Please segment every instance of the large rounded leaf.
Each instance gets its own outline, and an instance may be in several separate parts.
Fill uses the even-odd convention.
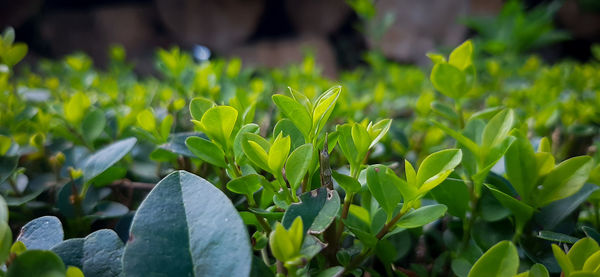
[[[114,231],[107,229],[103,229],[94,232],[83,239],[79,238],[66,240],[50,249],[59,256],[67,266],[75,266],[81,269],[86,277],[107,277],[118,276],[121,272],[122,267],[121,258],[123,251],[123,243]]]
[[[84,181],[87,182],[91,180],[105,171],[116,163],[124,157],[136,144],[137,140],[136,138],[128,138],[114,143],[96,152],[90,156],[84,161],[83,166]]]
[[[123,256],[123,272],[125,276],[248,276],[252,260],[248,234],[241,218],[228,198],[211,184],[200,177],[184,171],[177,171],[164,178],[150,193],[140,206],[133,220],[128,241]]]
[[[35,219],[29,222],[21,228],[21,230],[17,240],[23,242],[28,249],[35,249],[48,250],[57,244],[63,241],[63,237],[64,235],[62,225],[59,219],[53,216],[44,216]]]

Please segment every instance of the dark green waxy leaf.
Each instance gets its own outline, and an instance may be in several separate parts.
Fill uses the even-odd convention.
[[[325,270],[320,272],[317,276],[318,277],[331,277],[338,276],[344,271],[344,267],[340,266],[336,266],[334,267],[328,268]]]
[[[283,218],[284,214],[284,212],[273,211],[269,211],[261,209],[253,208],[249,208],[249,209],[252,213],[260,215],[267,219],[277,220],[281,220]]]
[[[469,201],[470,197],[468,189],[466,185],[463,180],[451,178],[448,178],[438,186],[434,188],[431,192],[432,195],[437,202],[446,205],[448,208],[448,213],[452,215],[460,218],[464,218],[469,207]]]
[[[103,111],[99,109],[95,109],[87,114],[84,118],[82,124],[82,134],[84,138],[87,142],[91,142],[97,138],[102,132],[105,126],[106,122],[105,116]]]
[[[121,257],[123,253],[123,243],[114,231],[106,229],[102,229],[94,232],[83,239],[79,238],[66,240],[54,246],[51,250],[59,256],[67,266],[75,266],[81,269],[86,277],[106,277],[119,276],[122,270]]]
[[[96,219],[102,219],[117,218],[127,214],[129,211],[128,207],[118,202],[108,201],[103,201],[98,203],[94,208],[94,213],[90,216]]]
[[[59,257],[51,251],[43,250],[28,250],[16,258],[8,269],[6,276],[9,277],[21,277],[25,276],[32,277],[65,276],[66,270],[65,266]]]
[[[600,233],[594,229],[588,226],[583,226],[582,229],[586,235],[586,236],[591,238],[595,240],[598,243],[600,243]]]
[[[221,148],[211,141],[204,139],[200,137],[188,137],[185,142],[186,145],[191,152],[196,156],[202,160],[213,165],[224,168],[228,166],[225,161],[225,154]]]
[[[432,222],[443,216],[447,212],[447,207],[442,204],[435,204],[437,205],[432,205],[421,207],[415,210],[409,212],[403,216],[398,221],[395,226],[399,228],[417,228]]]
[[[539,207],[545,206],[557,200],[565,198],[574,194],[581,189],[591,173],[594,163],[591,157],[587,156],[578,156],[564,161],[558,165],[545,177],[541,187],[535,191],[533,202]]]
[[[435,88],[443,94],[451,98],[455,99],[459,99],[468,92],[467,89],[466,77],[465,73],[460,70],[454,66],[446,63],[439,63],[434,66],[432,70],[430,78]]]
[[[300,253],[307,259],[311,259],[327,246],[327,245],[323,243],[318,239],[315,237],[311,235],[306,235],[304,239]]]
[[[304,106],[295,100],[290,97],[283,95],[273,95],[272,98],[273,101],[286,117],[290,119],[298,129],[303,135],[307,140],[313,126],[312,120],[313,121],[312,117]]]
[[[339,186],[343,188],[346,193],[355,193],[359,192],[361,188],[361,184],[356,179],[344,174],[341,174],[336,171],[332,171],[332,177],[335,179]]]
[[[514,229],[513,225],[510,220],[506,218],[498,221],[493,222],[489,222],[479,218],[474,221],[471,231],[471,237],[476,244],[478,246],[482,249],[489,249],[497,243],[503,240],[511,240],[514,235]]]
[[[7,180],[9,178],[16,168],[18,164],[19,157],[17,156],[0,156],[0,184]]]
[[[91,180],[105,171],[124,157],[133,148],[137,141],[137,138],[129,138],[118,141],[107,146],[87,157],[83,163],[83,168],[84,181],[87,182]]]
[[[551,241],[562,243],[566,243],[573,244],[577,242],[578,240],[579,239],[565,234],[553,232],[552,231],[542,230],[536,236],[539,238]]]
[[[593,192],[598,190],[598,186],[593,184],[585,184],[581,190],[571,196],[554,202],[543,208],[534,216],[535,222],[547,230],[552,230],[562,221],[584,203]]]
[[[59,219],[53,216],[44,216],[32,220],[22,227],[19,235],[16,240],[23,242],[28,249],[35,249],[48,250],[57,244],[63,241],[64,235],[62,225]]]
[[[516,247],[509,241],[502,241],[495,245],[482,255],[473,266],[470,271],[468,277],[485,277],[490,276],[505,277],[512,277],[517,274],[517,272],[519,265],[519,259]]]
[[[304,144],[293,151],[289,156],[285,165],[285,173],[291,187],[294,191],[298,188],[303,178],[306,174],[308,170],[313,157],[313,144]]]
[[[301,202],[290,205],[286,211],[282,220],[283,227],[289,228],[292,225],[293,221],[296,217],[301,217],[304,225],[304,232],[319,233],[323,232],[331,223],[339,211],[340,205],[340,200],[336,191],[328,191],[325,187],[320,188],[303,194],[300,197]]]
[[[141,204],[132,222],[129,240],[126,245],[123,256],[123,273],[128,276],[245,276],[249,274],[252,261],[251,248],[246,228],[239,215],[229,199],[219,190],[203,179],[185,171],[176,171],[160,181]]]
[[[196,157],[188,148],[185,143],[186,139],[190,137],[195,137],[199,136],[199,133],[189,132],[179,133],[173,134],[168,142],[159,146],[159,148],[173,153],[179,155],[186,157]]]
[[[387,214],[389,220],[393,215],[395,209],[402,200],[402,195],[396,184],[398,183],[397,178],[393,172],[388,168],[382,165],[369,166],[367,170],[367,184],[370,192]]]

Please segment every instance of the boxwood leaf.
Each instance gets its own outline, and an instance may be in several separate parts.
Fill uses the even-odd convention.
[[[43,250],[28,250],[16,258],[8,269],[6,276],[9,277],[16,277],[29,276],[33,277],[50,276],[64,276],[66,272],[65,266],[59,257],[51,251]]]
[[[215,104],[212,100],[202,97],[196,97],[191,100],[189,107],[190,113],[193,119],[198,121],[202,119],[203,114],[209,109],[215,106]]]
[[[505,165],[507,178],[524,201],[528,201],[537,181],[536,158],[530,142],[524,135],[518,132],[512,132],[516,139],[514,143],[510,146],[505,155]]]
[[[319,233],[323,232],[331,223],[337,214],[340,205],[340,201],[339,197],[335,191],[328,191],[325,187],[320,188],[303,194],[300,197],[301,202],[292,204],[289,207],[286,211],[282,220],[283,227],[289,228],[296,217],[301,217],[304,224],[304,232]]]
[[[308,143],[301,146],[296,149],[290,154],[285,166],[285,170],[286,176],[293,190],[296,190],[307,172],[311,163],[314,149],[312,144]]]
[[[230,180],[226,185],[229,190],[235,193],[251,196],[262,187],[263,182],[268,182],[262,175],[254,174],[250,174],[245,176],[244,176]]]
[[[35,219],[29,222],[22,227],[19,235],[16,240],[23,242],[28,249],[35,249],[48,250],[57,244],[63,241],[64,235],[62,225],[59,219],[53,216],[44,216]]]
[[[403,216],[398,221],[395,225],[398,228],[413,228],[420,227],[427,224],[432,222],[441,217],[446,213],[447,209],[446,205],[440,204],[436,204],[434,205],[424,206],[417,209],[409,212]]]
[[[106,122],[105,116],[103,111],[99,109],[95,109],[87,114],[84,118],[82,124],[82,134],[84,138],[87,142],[91,142],[97,138],[102,132],[105,126]]]
[[[332,171],[332,177],[335,179],[339,186],[343,188],[346,193],[355,193],[359,192],[361,188],[361,184],[356,179],[344,174],[341,174],[336,171]]]
[[[51,250],[58,255],[67,266],[75,266],[82,269],[85,276],[92,277],[106,277],[119,276],[122,270],[121,258],[123,253],[123,243],[114,231],[107,229],[102,229],[92,233],[84,238],[78,238],[66,240],[54,246]]]
[[[552,244],[552,249],[554,256],[560,267],[565,275],[565,276],[569,276],[571,272],[575,270],[574,266],[572,262],[567,255],[558,245],[554,244]]]
[[[211,141],[198,137],[193,136],[186,139],[185,143],[189,150],[196,156],[205,162],[209,163],[216,166],[224,168],[228,166],[225,161],[225,154],[221,148]]]
[[[315,104],[312,116],[312,127],[313,135],[317,136],[322,128],[324,126],[332,112],[338,98],[341,92],[341,86],[334,86],[322,94],[317,100]]]
[[[137,141],[137,138],[128,138],[116,142],[109,145],[94,153],[83,161],[83,166],[84,182],[87,182],[91,180],[102,173],[120,160],[133,148]]]
[[[466,212],[469,208],[469,197],[470,199],[469,191],[466,185],[461,179],[448,178],[438,186],[431,190],[431,193],[434,199],[439,203],[446,205],[448,208],[448,213],[454,216],[464,219],[466,215]]]
[[[245,276],[249,274],[252,261],[251,248],[246,228],[241,218],[229,199],[221,191],[200,177],[184,171],[176,171],[161,180],[142,203],[135,215],[130,230],[131,235],[125,247],[123,258],[123,273],[128,276]]]
[[[428,156],[424,159],[420,166],[416,176],[416,185],[421,192],[427,192],[445,180],[445,179],[454,169],[460,162],[462,158],[462,151],[459,149],[449,149],[445,150],[439,151]]]
[[[9,257],[11,251],[12,239],[12,232],[7,222],[3,221],[0,221],[0,263],[4,264],[4,263]]]
[[[388,174],[388,168],[382,165],[374,165],[367,168],[367,185],[370,192],[387,214],[389,220],[393,215],[394,210],[402,200],[402,195],[400,191],[396,186],[393,177]]]
[[[500,143],[508,136],[511,130],[514,123],[515,116],[513,111],[509,109],[500,112],[493,117],[486,125],[483,131],[482,138],[482,146],[487,148],[491,148]]]
[[[585,238],[581,239],[574,244],[571,248],[567,254],[567,256],[570,260],[573,266],[573,269],[577,271],[582,269],[585,262],[591,255],[600,250],[600,247],[596,241],[591,238]]]
[[[207,110],[202,116],[201,123],[203,132],[211,139],[220,144],[223,148],[228,149],[231,145],[230,138],[237,120],[238,112],[235,108],[228,106],[216,106]]]
[[[471,277],[485,277],[490,276],[505,277],[512,277],[517,274],[519,263],[519,259],[517,250],[513,243],[509,241],[501,241],[492,247],[477,260],[471,269],[468,276]]]
[[[270,148],[270,144],[265,139],[258,135],[253,133],[245,133],[242,137],[242,141],[241,143],[243,151],[247,158],[260,168],[269,172],[271,172],[270,168],[268,164],[268,156],[267,152]]]
[[[444,63],[439,63],[434,65],[430,77],[431,81],[435,88],[443,94],[449,97],[454,99],[458,99],[467,93],[466,74],[456,67],[450,64]]]
[[[280,133],[274,141],[269,150],[268,155],[268,165],[272,172],[280,174],[286,160],[289,154],[290,149],[291,145],[291,140],[289,136],[284,136]]]
[[[533,202],[539,207],[547,205],[554,201],[562,199],[571,196],[581,189],[585,182],[588,178],[594,164],[592,158],[588,156],[578,156],[564,161],[554,168],[545,178],[540,189],[537,189],[533,195]]]
[[[290,97],[283,95],[276,94],[272,96],[272,100],[283,113],[286,117],[290,119],[294,124],[302,133],[307,140],[312,128],[312,117],[303,105]]]

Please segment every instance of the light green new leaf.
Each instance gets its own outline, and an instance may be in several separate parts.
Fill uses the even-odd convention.
[[[424,159],[419,168],[416,178],[416,184],[420,192],[427,192],[445,180],[448,175],[454,170],[454,168],[460,164],[462,157],[462,151],[459,149],[447,149],[432,154]]]
[[[409,212],[400,218],[400,219],[395,225],[396,227],[401,228],[417,228],[432,222],[443,216],[447,212],[447,207],[442,204],[437,204],[433,205],[425,206]]]
[[[524,201],[528,201],[530,199],[531,193],[535,187],[537,181],[536,160],[535,154],[529,140],[522,134],[517,131],[513,132],[513,134],[516,138],[515,142],[508,149],[505,155],[505,165],[507,178]]]
[[[489,149],[495,146],[503,141],[509,134],[511,130],[515,119],[513,110],[507,109],[509,110],[504,110],[495,115],[486,125],[483,131],[482,140],[482,147]]]
[[[231,145],[230,138],[236,122],[237,120],[238,112],[235,108],[228,106],[216,106],[207,110],[203,115],[201,121],[203,132],[210,138],[220,144],[223,148],[228,149]]]
[[[302,179],[307,172],[311,162],[314,148],[312,144],[305,144],[298,147],[290,154],[285,166],[285,173],[288,180],[294,192],[298,187],[302,180]]]
[[[8,151],[10,148],[12,144],[12,142],[11,138],[3,135],[0,135],[0,156],[4,156]]]
[[[354,144],[358,152],[357,157],[361,159],[365,157],[369,149],[371,142],[369,135],[366,128],[360,124],[354,123],[352,127],[351,133]]]
[[[540,188],[533,194],[534,200],[538,207],[544,206],[553,202],[570,196],[579,191],[588,178],[593,167],[594,163],[591,157],[587,156],[578,156],[564,161],[554,168],[545,178]]]
[[[315,105],[312,116],[312,127],[313,135],[318,135],[320,131],[327,121],[332,112],[338,98],[341,92],[341,86],[334,86],[322,94],[316,102]]]
[[[388,174],[388,170],[391,171],[385,166],[379,165],[368,166],[367,173],[367,184],[371,193],[386,213],[388,217],[388,221],[392,217],[395,209],[402,200],[402,194],[395,184],[395,181],[391,175],[394,173]]]
[[[468,277],[512,277],[517,274],[519,263],[519,258],[517,250],[513,243],[509,241],[501,241],[492,247],[478,259],[469,272]]]
[[[289,230],[285,229],[282,224],[278,223],[277,224],[274,231],[269,235],[269,244],[273,255],[280,261],[284,262],[289,261],[295,258],[299,255],[304,235],[303,232],[303,223],[301,218],[297,217],[293,222]]]
[[[595,272],[600,266],[600,251],[596,251],[596,252],[587,258],[583,266],[582,270],[586,272]]]
[[[303,105],[290,97],[283,95],[273,95],[272,98],[273,101],[286,117],[290,119],[294,124],[302,133],[308,140],[312,127],[312,117]]]
[[[433,68],[430,77],[431,81],[436,89],[445,95],[449,97],[454,99],[458,99],[465,95],[468,91],[467,92],[466,74],[456,67],[452,65],[445,63],[437,63]]]
[[[199,121],[207,110],[217,105],[211,100],[203,97],[197,97],[193,99],[192,99],[189,106],[190,113],[193,119]]]
[[[78,92],[72,96],[67,102],[64,107],[64,115],[66,120],[73,124],[78,124],[83,118],[85,114],[87,109],[91,104],[90,100],[83,92]]]
[[[261,188],[263,182],[267,182],[265,178],[261,175],[255,174],[251,174],[233,179],[228,182],[226,186],[229,190],[235,193],[246,195],[250,197]]]
[[[268,165],[272,172],[280,174],[286,160],[289,154],[290,149],[291,145],[291,140],[289,136],[283,137],[281,132],[274,141],[269,150],[268,155]]]
[[[267,151],[269,151],[270,143],[260,136],[256,134],[252,133],[244,133],[242,136],[241,143],[242,149],[247,158],[260,168],[269,172],[272,172],[268,164],[268,156]]]
[[[563,272],[564,272],[565,276],[569,276],[571,272],[575,271],[574,270],[574,266],[571,261],[567,255],[558,245],[554,244],[552,244],[552,250],[555,258]]]
[[[585,261],[596,252],[600,250],[600,246],[598,244],[594,239],[586,237],[586,238],[581,239],[574,244],[571,248],[567,254],[567,256],[571,262],[575,271],[582,270],[584,265]]]
[[[371,141],[370,146],[369,144],[369,149],[375,146],[385,135],[389,130],[391,126],[392,120],[390,119],[383,119],[374,124],[369,124],[367,128]]]
[[[448,63],[456,67],[461,70],[465,70],[469,66],[472,64],[473,45],[471,41],[472,40],[468,40],[456,48],[452,51],[449,57]]]
[[[407,160],[405,158],[405,172],[407,183],[408,185],[413,187],[418,188],[419,186],[417,183],[417,177],[416,179],[417,174],[414,168],[411,163]]]
[[[540,141],[538,147],[537,152],[546,152],[550,153],[551,151],[551,146],[550,142],[547,137],[543,137]]]
[[[28,51],[28,46],[24,43],[16,43],[6,50],[6,51],[2,56],[3,63],[9,66],[10,67],[12,67],[22,60],[26,55]]]
[[[459,132],[456,131],[432,119],[432,123],[437,127],[441,129],[447,134],[454,138],[455,140],[466,148],[473,153],[479,153],[479,146],[472,140],[468,138]]]
[[[221,148],[211,141],[204,139],[200,137],[193,136],[186,139],[185,143],[189,150],[196,156],[203,161],[222,168],[228,167],[225,161],[225,154]]]
[[[332,171],[332,176],[337,182],[339,186],[343,188],[346,193],[355,193],[359,192],[361,188],[361,184],[355,179],[350,176],[343,174],[341,174],[336,171]]]

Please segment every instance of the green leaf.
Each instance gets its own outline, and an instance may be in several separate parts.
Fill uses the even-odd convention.
[[[105,116],[103,111],[99,109],[95,109],[86,115],[83,120],[82,125],[82,134],[84,138],[87,142],[93,142],[102,132],[105,126],[106,122]]]
[[[451,98],[455,99],[459,99],[467,93],[466,75],[461,70],[454,66],[446,63],[439,63],[434,65],[430,77],[431,81],[436,89],[445,95]]]
[[[445,180],[448,175],[454,170],[454,168],[460,164],[462,157],[462,151],[459,149],[449,149],[445,150],[439,151],[428,156],[424,159],[419,168],[416,178],[416,185],[421,193],[427,192],[435,187]]]
[[[339,186],[343,188],[346,193],[355,193],[359,192],[361,188],[361,184],[355,179],[350,176],[343,174],[341,174],[336,171],[332,171],[332,176],[337,182]]]
[[[81,92],[77,92],[70,98],[64,106],[64,115],[67,121],[73,124],[77,125],[83,118],[88,108],[91,104],[90,100],[85,94]]]
[[[240,130],[236,135],[234,139],[234,143],[233,148],[236,161],[239,165],[242,159],[243,159],[244,155],[242,144],[242,142],[245,138],[244,139],[244,134],[248,133],[252,133],[257,134],[260,128],[257,124],[250,123],[243,126]],[[270,144],[265,140],[263,139],[266,144]]]
[[[0,135],[0,156],[4,156],[8,151],[10,148],[12,144],[12,142],[11,138],[3,135]]]
[[[312,128],[312,117],[303,105],[290,97],[283,95],[273,95],[272,98],[273,101],[286,117],[290,119],[294,124],[302,133],[307,140]]]
[[[552,250],[555,258],[558,264],[566,276],[569,276],[572,271],[574,271],[574,266],[571,261],[567,255],[558,245],[554,244],[552,244]]]
[[[150,109],[146,109],[139,113],[138,112],[137,119],[138,125],[143,129],[150,132],[154,132],[156,129],[156,120],[154,116],[154,115]]]
[[[193,119],[199,121],[202,119],[204,113],[209,109],[217,105],[211,100],[203,97],[196,97],[191,100],[189,106],[190,113]]]
[[[66,272],[65,266],[59,257],[51,251],[43,250],[28,250],[16,258],[8,269],[6,276],[9,277],[20,277],[24,276],[33,277],[58,276],[64,276]]]
[[[600,233],[593,228],[592,228],[588,226],[583,226],[582,229],[586,235],[588,237],[593,239],[597,242],[599,242],[600,240]]]
[[[490,185],[486,184],[494,196],[502,205],[510,210],[515,217],[517,226],[521,226],[518,228],[522,228],[531,218],[535,210],[534,208],[514,198],[495,188]]]
[[[170,114],[169,114],[165,116],[160,124],[159,130],[159,134],[160,134],[162,140],[165,141],[168,139],[170,133],[174,122],[174,117]]]
[[[244,176],[230,180],[226,185],[229,190],[235,193],[246,195],[250,197],[257,191],[259,190],[264,182],[267,182],[265,178],[261,175],[255,174],[250,174],[245,176]]]
[[[22,227],[19,235],[16,240],[24,243],[27,249],[31,250],[33,249],[48,250],[57,244],[63,241],[63,237],[64,237],[62,225],[58,218],[51,216],[44,216],[35,219],[29,222]]]
[[[291,140],[292,150],[304,144],[305,140],[304,136],[301,131],[297,128],[291,120],[287,118],[285,118],[278,121],[275,126],[273,130],[273,137],[277,137],[278,134],[281,133],[285,136],[290,136]]]
[[[541,264],[537,263],[532,266],[531,267],[529,271],[529,277],[549,277],[549,273],[545,266]]]
[[[12,67],[21,61],[26,55],[28,51],[28,46],[24,43],[16,43],[6,50],[6,51],[2,56],[3,63],[9,66],[10,67]]]
[[[458,179],[448,178],[438,186],[431,190],[431,193],[433,197],[438,203],[446,205],[448,208],[448,213],[454,216],[464,219],[469,208],[469,203],[470,197],[468,189],[466,185],[463,180]]]
[[[401,217],[395,225],[396,227],[401,228],[417,228],[432,222],[443,216],[447,212],[447,207],[442,204],[437,204],[433,205],[425,206],[409,212]]]
[[[539,238],[551,241],[562,243],[566,243],[573,244],[577,242],[578,240],[579,239],[565,234],[553,232],[552,231],[542,230],[536,236]]]
[[[293,203],[287,209],[281,222],[284,227],[289,227],[295,218],[301,217],[304,224],[304,232],[319,233],[323,232],[333,221],[340,207],[340,201],[339,197],[335,191],[328,191],[326,188],[322,187],[321,188],[305,193],[300,196],[300,203]]]
[[[288,157],[291,145],[291,140],[289,136],[284,137],[280,134],[274,141],[269,150],[268,155],[268,165],[272,172],[277,174],[281,174],[281,171],[287,158]]]
[[[490,149],[499,144],[507,138],[514,124],[515,117],[513,111],[509,109],[500,112],[493,117],[486,125],[483,131],[482,140],[482,146],[485,148]]]
[[[459,132],[456,131],[438,122],[433,120],[432,123],[437,127],[441,129],[447,134],[454,138],[459,143],[465,147],[470,151],[473,153],[479,153],[479,146],[472,140],[468,138]]]
[[[548,205],[540,209],[540,211],[535,214],[535,219],[537,224],[545,229],[549,230],[553,229],[576,210],[585,202],[589,199],[590,195],[599,189],[598,185],[590,184],[585,184],[581,190],[569,197],[555,201]]]
[[[202,130],[208,137],[221,145],[224,149],[228,149],[233,144],[230,140],[231,135],[236,123],[238,114],[237,110],[235,108],[228,106],[216,106],[207,110],[203,115],[201,120]]]
[[[393,215],[395,209],[402,200],[402,194],[395,184],[395,180],[391,176],[388,172],[388,168],[382,165],[374,165],[367,168],[367,184],[370,192],[387,214],[389,220]]]
[[[460,119],[458,115],[452,107],[442,102],[437,101],[433,101],[430,106],[433,111],[438,114],[451,121],[452,122],[456,122]]]
[[[109,277],[114,276],[119,276],[122,270],[121,256],[122,258],[124,244],[119,237],[114,231],[107,229],[101,229],[90,234],[84,238],[78,238],[66,240],[50,249],[61,258],[65,265],[81,268],[85,276]]]
[[[513,243],[509,241],[501,241],[495,245],[482,255],[473,266],[470,271],[468,277],[487,277],[491,276],[502,277],[512,277],[517,274],[519,263],[519,259],[517,250]]]
[[[505,166],[507,178],[524,201],[528,202],[532,192],[535,188],[537,180],[536,167],[536,159],[535,154],[529,140],[522,134],[518,132],[513,132],[513,134],[516,138],[515,142],[508,149],[505,155]]]
[[[582,270],[585,272],[596,272],[597,269],[600,265],[600,251],[596,251],[596,252],[587,258],[583,266]]]
[[[303,222],[300,217],[296,217],[287,231],[282,224],[277,224],[274,231],[270,233],[269,244],[273,255],[280,261],[285,262],[293,260],[299,255],[304,237],[304,231]]]
[[[337,133],[339,134],[338,139],[338,144],[344,155],[352,167],[358,166],[360,162],[360,158],[358,156],[358,150],[354,143],[352,136],[352,124],[345,124],[343,125],[338,125],[336,128]]]
[[[372,125],[370,123],[367,129],[371,142],[369,146],[369,149],[373,148],[387,133],[389,130],[391,126],[392,120],[390,119],[383,119]]]
[[[82,271],[79,268],[71,266],[68,266],[67,268],[65,277],[84,277],[84,275]]]
[[[473,45],[471,41],[472,40],[468,40],[456,48],[452,51],[449,57],[448,63],[456,67],[461,70],[465,70],[468,66],[472,65]]]
[[[314,150],[312,144],[305,144],[295,149],[291,154],[290,154],[285,166],[285,173],[288,180],[293,190],[295,191],[301,183],[302,179],[306,174],[309,168],[312,159],[313,151]]]
[[[200,137],[191,136],[186,139],[185,143],[189,150],[197,157],[206,162],[211,164],[222,168],[226,168],[227,164],[225,161],[225,154],[221,148],[211,141],[204,139]]]
[[[313,135],[317,136],[327,121],[333,110],[337,100],[341,92],[341,86],[334,86],[322,94],[316,102],[315,105],[312,116],[312,127]]]
[[[8,223],[9,219],[9,212],[8,207],[6,202],[2,196],[0,196],[0,221],[2,221]]]
[[[263,138],[258,135],[251,133],[245,133],[242,137],[242,141],[241,143],[243,151],[247,158],[259,167],[264,170],[271,172],[271,170],[268,164],[268,156],[267,152],[270,148],[270,144]]]
[[[119,161],[135,146],[137,139],[135,138],[128,138],[113,143],[105,147],[91,155],[84,160],[82,170],[83,168],[84,181],[86,183],[102,173]]]
[[[228,198],[213,185],[201,178],[185,171],[176,171],[159,182],[142,203],[134,216],[130,231],[131,235],[125,247],[123,258],[123,275],[128,276],[244,276],[249,275],[252,258],[247,230],[238,213]]]
[[[564,161],[554,168],[545,178],[541,185],[541,189],[537,189],[533,196],[534,203],[539,207],[545,206],[554,201],[562,199],[571,196],[581,189],[585,182],[588,178],[593,167],[594,163],[591,157],[587,156],[578,156]]]
[[[352,126],[351,134],[354,145],[358,151],[356,155],[359,159],[363,159],[366,155],[369,149],[371,142],[369,134],[366,128],[360,124],[354,123]]]
[[[575,271],[581,270],[585,262],[591,255],[600,250],[600,247],[596,241],[591,238],[586,238],[581,239],[576,243],[572,246],[567,255],[571,262]]]
[[[0,221],[0,263],[4,264],[9,257],[9,256],[12,251],[11,252],[12,240],[12,232],[7,222],[3,221]]]

